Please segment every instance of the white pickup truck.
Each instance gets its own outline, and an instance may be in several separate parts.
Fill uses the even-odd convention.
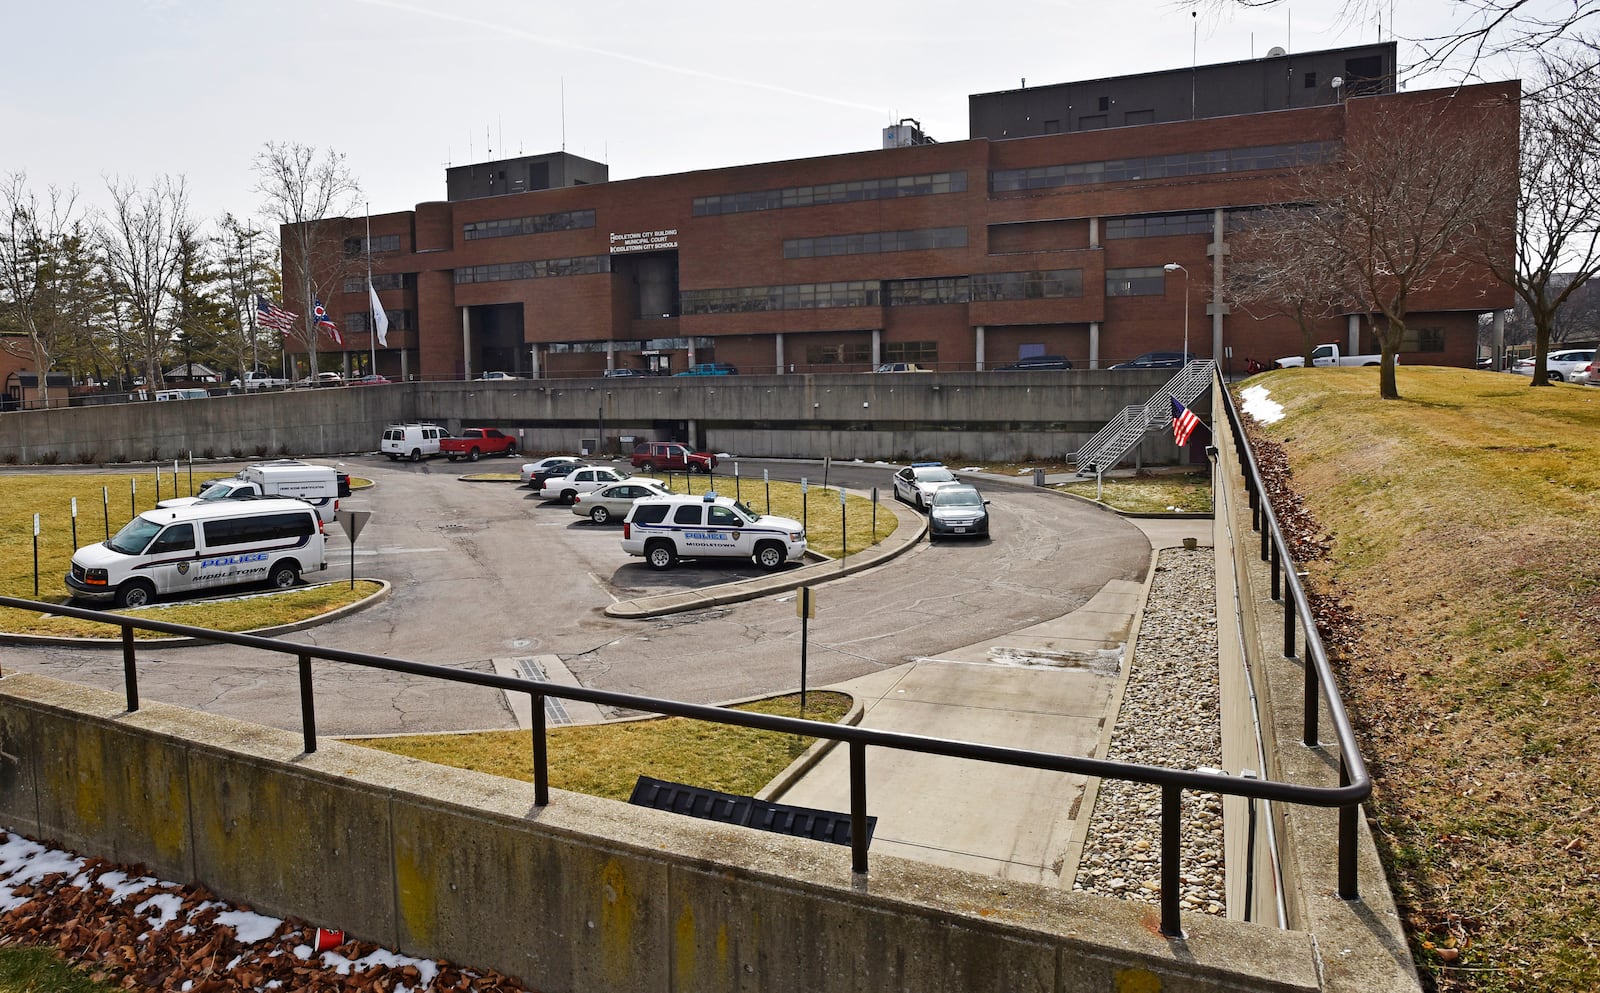
[[[281,389],[290,386],[290,380],[259,371],[246,371],[240,379],[236,379],[231,382],[231,386],[249,391],[260,389]]]
[[[1381,364],[1381,354],[1342,354],[1338,344],[1319,344],[1312,352],[1313,365],[1317,367],[1334,366],[1377,366]],[[1276,359],[1273,366],[1280,368],[1303,367],[1305,363],[1303,355],[1295,355]],[[1396,364],[1399,360],[1397,355]]]

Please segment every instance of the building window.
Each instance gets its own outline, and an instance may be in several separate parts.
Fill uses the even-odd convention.
[[[814,238],[792,239],[784,241],[784,257],[788,259],[956,248],[964,248],[967,244],[967,231],[965,226],[904,231],[872,232]]]
[[[1109,97],[1105,96],[1098,97],[1097,105],[1097,109],[1102,112],[1108,111],[1110,102]]]
[[[1314,89],[1317,85],[1317,74],[1314,72],[1306,72],[1303,77],[1304,81],[1303,86],[1307,89]]]
[[[878,280],[691,290],[681,291],[682,314],[695,315],[880,306],[881,288]]]
[[[847,364],[867,365],[871,363],[871,342],[860,342],[829,345],[808,345],[806,349],[806,362],[811,365],[824,365]]]
[[[1212,214],[1208,211],[1182,213],[1143,215],[1111,218],[1106,221],[1105,234],[1106,239],[1138,238],[1210,233],[1212,224]]]
[[[1120,297],[1150,295],[1163,295],[1165,291],[1165,272],[1161,266],[1152,267],[1113,269],[1106,270],[1106,297]]]
[[[388,319],[390,331],[406,331],[415,330],[414,311],[407,309],[386,309],[385,313]],[[368,312],[358,312],[344,314],[342,326],[345,331],[352,333],[367,333],[370,329]]]
[[[416,286],[416,273],[375,273],[370,276],[373,287],[378,290],[414,290]],[[343,289],[344,293],[366,293],[367,277],[363,276],[348,277],[344,280]]]
[[[455,284],[461,284],[606,273],[610,271],[610,255],[568,258],[531,261],[459,268],[455,270]]]
[[[1443,352],[1445,348],[1444,332],[1442,328],[1434,327],[1413,328],[1408,326],[1402,339],[1399,352]]]
[[[390,252],[397,252],[401,250],[400,235],[382,235],[370,239],[356,238],[348,238],[344,240],[344,252],[347,257],[354,257],[363,255],[368,253],[370,243],[370,253],[375,254]]]
[[[693,198],[692,209],[694,217],[776,209],[878,200],[962,192],[967,190],[967,177],[965,171],[894,177]]]
[[[928,365],[932,365],[938,362],[938,342],[922,341],[920,342],[885,342],[882,347],[882,360],[886,362],[911,362]]]
[[[970,299],[970,282],[967,276],[884,281],[884,295],[888,306],[926,305],[967,303]]]
[[[990,175],[990,191],[998,193],[1136,180],[1160,179],[1199,175],[1287,168],[1326,161],[1339,151],[1339,142],[1328,141],[1286,144],[1068,164],[993,171]]]
[[[1072,298],[1082,297],[1082,270],[1031,271],[975,274],[970,277],[972,299],[976,301],[1011,301],[1037,299]]]
[[[595,210],[587,209],[514,218],[471,222],[463,225],[463,236],[466,241],[591,228],[595,226]]]

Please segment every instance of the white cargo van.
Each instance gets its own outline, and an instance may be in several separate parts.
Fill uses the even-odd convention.
[[[316,508],[323,524],[332,522],[338,509],[338,473],[332,467],[289,461],[248,465],[233,477],[211,481],[203,485],[199,496],[174,498],[159,502],[158,507],[169,508],[217,501],[280,497],[304,500]]]
[[[303,573],[326,570],[325,531],[314,509],[300,500],[266,499],[249,501],[223,501],[173,508],[159,508],[141,513],[108,540],[76,550],[65,582],[74,597],[89,600],[113,600],[118,607],[146,606],[160,595],[206,590],[224,586],[265,582],[278,589],[293,587]]]
[[[449,432],[438,425],[430,423],[407,422],[390,424],[385,427],[381,442],[380,451],[394,461],[404,457],[414,461],[440,454],[439,439],[449,436]]]

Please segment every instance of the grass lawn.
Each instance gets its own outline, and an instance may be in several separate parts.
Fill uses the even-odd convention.
[[[812,738],[676,718],[554,728],[548,731],[548,761],[552,787],[620,800],[627,800],[639,775],[742,795],[752,795],[764,787],[816,740]],[[528,731],[495,731],[482,733],[350,739],[353,743],[450,766],[526,781],[532,780],[532,746]],[[850,697],[834,692],[808,692],[806,718],[835,723],[849,711]],[[798,693],[738,706],[734,709],[793,717],[800,717]]]
[[[63,580],[76,547],[104,540],[108,529],[113,534],[138,511],[150,510],[158,500],[156,473],[147,470],[112,474],[46,473],[0,475],[6,499],[0,502],[0,594],[63,604],[70,598]],[[372,594],[377,584],[358,582],[353,592],[346,583],[333,582],[280,594],[238,597],[204,602],[180,601],[144,609],[147,615],[173,622],[237,631],[299,621]],[[117,629],[68,618],[52,617],[11,609],[0,609],[0,629],[12,633],[63,636],[118,637]],[[190,495],[190,477],[185,470],[174,479],[169,467],[161,476],[159,499]],[[35,591],[33,515],[39,515],[37,595]],[[216,471],[193,474],[194,489],[206,479],[232,475]],[[76,541],[74,545],[72,499],[77,498]],[[336,563],[330,563],[329,575],[334,574]]]
[[[1404,366],[1398,372],[1399,401],[1378,400],[1376,369],[1285,370],[1255,378],[1285,410],[1283,419],[1254,431],[1285,450],[1292,487],[1331,538],[1327,557],[1307,563],[1313,589],[1352,608],[1360,624],[1353,644],[1337,650],[1335,664],[1376,783],[1369,809],[1420,965],[1442,991],[1567,991],[1600,989],[1600,671],[1600,559],[1595,546],[1600,514],[1600,388],[1563,384],[1534,390],[1526,378],[1478,371]]]
[[[808,548],[833,558],[862,550],[894,533],[899,524],[893,509],[881,504],[894,500],[888,488],[881,488],[875,523],[871,498],[848,492],[842,509],[837,486],[825,488],[810,480],[804,493],[798,483],[773,481],[768,487],[759,477],[735,479],[719,472],[716,476],[673,473],[670,482],[673,492],[699,494],[711,489],[723,496],[736,497],[757,514],[771,514],[801,521],[805,524]],[[656,473],[653,477],[667,481],[666,473]]]
[[[1055,488],[1090,499],[1095,499],[1098,491],[1100,502],[1126,513],[1210,513],[1213,508],[1210,476],[1204,472],[1192,473],[1161,473],[1105,480],[1101,488],[1093,478],[1061,485]]]

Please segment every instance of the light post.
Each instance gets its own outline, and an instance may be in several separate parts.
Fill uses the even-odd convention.
[[[1179,263],[1166,263],[1163,267],[1166,272],[1182,271],[1185,280],[1184,315],[1183,364],[1187,365],[1190,359],[1188,348],[1189,287],[1189,275],[1186,268]]]

